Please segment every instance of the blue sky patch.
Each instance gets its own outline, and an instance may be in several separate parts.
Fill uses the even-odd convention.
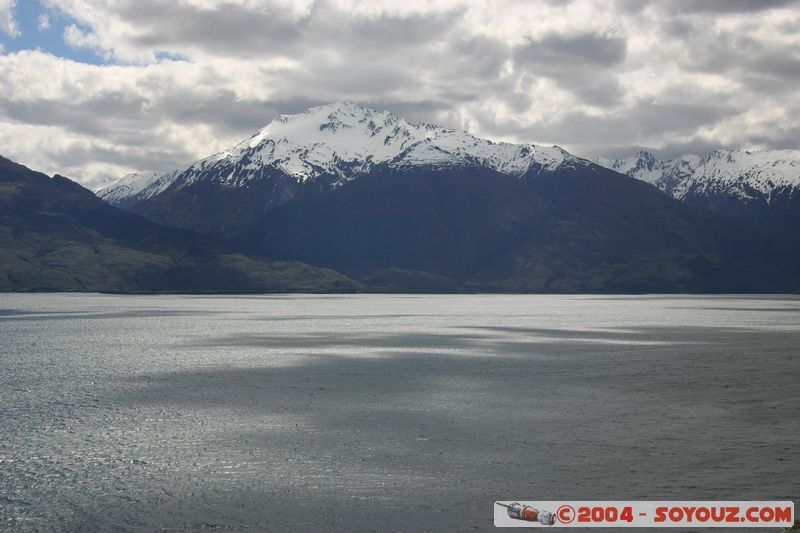
[[[0,41],[6,54],[23,50],[34,50],[39,49],[57,56],[84,63],[97,64],[105,64],[110,63],[96,52],[88,49],[76,49],[67,45],[64,40],[64,30],[70,25],[76,25],[83,31],[88,31],[75,20],[56,10],[48,9],[38,0],[23,0],[16,3],[15,18],[20,35],[12,38],[0,30]],[[39,20],[42,15],[49,18],[49,28],[39,28]]]

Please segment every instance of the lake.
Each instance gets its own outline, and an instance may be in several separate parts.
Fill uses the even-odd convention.
[[[800,297],[452,295],[128,296],[81,294],[0,294],[0,530],[240,530],[247,531],[448,530],[491,529],[494,500],[752,499],[784,500],[800,498],[800,431]]]

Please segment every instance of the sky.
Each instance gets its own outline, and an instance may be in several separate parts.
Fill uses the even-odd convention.
[[[31,0],[0,0],[0,155],[50,174],[61,173],[93,189],[132,171],[164,171],[182,167],[248,137],[279,114],[296,113],[314,105],[344,99],[393,112],[411,121],[436,123],[497,141],[557,145],[586,158],[625,156],[645,147],[663,158],[718,149],[798,149],[800,135],[800,1],[778,0],[495,0],[368,0]]]

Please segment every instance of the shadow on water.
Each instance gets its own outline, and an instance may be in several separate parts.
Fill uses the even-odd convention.
[[[747,313],[762,312],[779,312],[800,313],[800,307],[720,307],[722,306],[714,307],[705,306],[701,307],[670,307],[670,309],[687,310],[722,311],[747,312]]]
[[[346,347],[379,349],[386,348],[406,349],[413,348],[449,348],[456,349],[476,346],[478,341],[485,337],[478,334],[450,336],[446,335],[419,333],[406,333],[394,335],[372,335],[325,332],[312,333],[300,335],[232,335],[196,341],[187,346],[200,347],[206,346],[215,347],[278,348],[342,348]]]
[[[33,321],[52,320],[59,321],[67,319],[119,319],[197,316],[217,314],[215,311],[197,310],[142,309],[122,309],[118,311],[107,311],[97,312],[89,311],[73,312],[17,310],[13,309],[0,310],[0,321]]]
[[[304,315],[289,315],[271,316],[261,315],[253,317],[245,317],[241,319],[260,322],[283,322],[306,321],[329,320],[371,320],[373,321],[377,319],[388,320],[399,318],[414,318],[420,316],[413,314],[382,314],[378,317],[366,314],[360,315],[339,315],[308,314]],[[425,315],[428,316],[444,316],[442,315]]]
[[[715,334],[746,333],[752,331],[752,328],[722,327],[693,327],[689,326],[671,327],[638,327],[619,329],[577,329],[492,326],[455,326],[459,328],[490,332],[503,333],[534,338],[547,338],[569,340],[601,340],[621,342],[630,341],[643,344],[654,343],[665,343],[674,344],[695,343],[707,337],[711,333]]]
[[[0,309],[0,318],[7,316],[30,315],[36,315],[47,314],[39,311],[26,310],[14,309]]]
[[[451,334],[411,333],[358,335],[335,332],[315,332],[289,336],[267,335],[228,335],[185,344],[185,349],[228,347],[275,351],[299,355],[286,365],[271,366],[272,359],[280,361],[280,356],[265,359],[266,367],[205,369],[201,372],[147,374],[148,383],[186,381],[179,390],[190,391],[193,378],[204,376],[197,399],[201,404],[209,382],[218,383],[221,389],[249,380],[247,391],[265,389],[258,384],[287,384],[306,381],[309,376],[333,380],[328,392],[337,391],[346,397],[373,382],[379,391],[388,392],[396,388],[406,394],[448,378],[469,378],[491,390],[503,390],[503,384],[519,383],[524,394],[534,396],[560,389],[568,385],[605,387],[604,376],[621,368],[650,383],[620,381],[614,388],[618,391],[641,389],[643,385],[674,384],[675,376],[681,379],[680,394],[694,382],[707,382],[699,396],[713,399],[709,392],[719,386],[727,388],[736,381],[743,387],[761,379],[749,373],[760,367],[760,376],[775,374],[779,363],[800,366],[797,355],[791,348],[800,344],[800,332],[789,331],[780,333],[743,328],[695,327],[638,327],[622,331],[495,327],[469,327],[464,329],[514,334],[510,336],[490,336],[478,334]],[[337,377],[364,376],[372,380],[355,380],[346,390],[338,386]],[[583,382],[582,370],[595,372],[592,382]],[[732,380],[721,385],[719,379],[708,379],[716,375],[731,375]],[[139,395],[142,400],[163,396],[152,391]],[[741,372],[727,372],[727,366],[737,367]],[[235,402],[237,387],[232,387],[233,395],[229,399]],[[794,379],[789,375],[782,375],[781,381]],[[652,358],[662,356],[654,365]]]

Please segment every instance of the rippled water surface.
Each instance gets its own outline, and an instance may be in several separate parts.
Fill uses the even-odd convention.
[[[800,298],[784,297],[380,296],[217,297],[0,294],[0,530],[244,530],[248,531],[447,530],[490,529],[495,499],[798,499],[800,464]]]

